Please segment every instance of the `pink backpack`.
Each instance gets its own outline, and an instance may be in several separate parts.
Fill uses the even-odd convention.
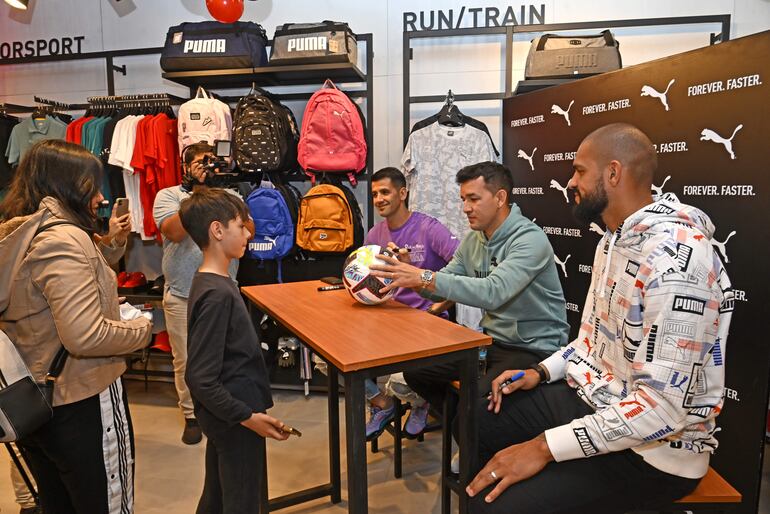
[[[366,167],[367,147],[361,115],[357,107],[346,94],[336,88],[331,80],[326,80],[322,88],[313,94],[305,108],[298,147],[298,163],[314,183],[316,173],[347,173],[352,185],[357,184],[354,175]]]

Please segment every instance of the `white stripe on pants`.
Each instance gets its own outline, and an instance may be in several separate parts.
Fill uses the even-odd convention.
[[[133,510],[133,475],[134,459],[130,443],[129,423],[123,399],[123,390],[122,383],[120,379],[99,394],[103,434],[102,443],[105,469],[107,480],[107,497],[109,509],[109,514],[131,514]]]

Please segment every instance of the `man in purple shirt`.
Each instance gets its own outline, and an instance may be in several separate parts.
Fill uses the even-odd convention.
[[[404,175],[397,168],[387,167],[376,172],[372,177],[371,183],[373,203],[378,213],[384,220],[376,224],[367,235],[364,243],[399,249],[399,258],[420,268],[437,271],[443,268],[451,259],[460,242],[449,230],[436,219],[422,213],[409,211],[406,201],[407,195],[406,181]],[[406,437],[413,438],[418,436],[425,428],[429,404],[409,389],[399,374],[390,377],[386,389],[411,403],[412,408],[404,428]],[[366,380],[366,396],[370,403],[370,419],[366,426],[367,441],[378,437],[393,418],[394,408],[392,400],[380,390],[373,380]],[[435,304],[410,288],[402,288],[395,294],[395,300],[415,308],[446,317],[447,302]]]

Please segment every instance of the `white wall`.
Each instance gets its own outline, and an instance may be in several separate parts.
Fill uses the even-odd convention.
[[[494,6],[503,11],[511,4],[517,13],[520,3],[508,3],[497,0],[433,0],[429,1],[399,0],[356,2],[348,0],[247,0],[243,20],[258,21],[271,35],[276,25],[287,22],[329,19],[348,21],[354,31],[374,33],[375,167],[398,163],[402,147],[402,59],[402,19],[404,11]],[[23,40],[83,35],[82,51],[93,51],[162,46],[167,28],[180,22],[210,19],[203,0],[31,0],[29,12],[22,13],[0,2],[0,43]],[[412,66],[412,94],[443,94],[450,87],[456,93],[500,91],[504,86],[502,37],[481,37],[468,39],[417,41]],[[660,17],[732,14],[732,38],[770,29],[770,0],[648,0],[636,2],[560,0],[545,0],[532,3],[545,6],[545,23]],[[88,95],[106,94],[106,81],[102,61],[0,67],[0,101],[30,105],[34,93],[63,101],[83,102]],[[718,31],[719,27],[678,26],[648,29],[616,29],[624,64],[629,65],[687,50],[708,44],[708,33]],[[114,75],[117,94],[166,91],[186,96],[187,90],[161,79],[157,55],[116,59],[116,65],[127,64],[128,76]],[[500,144],[500,101],[462,105],[463,111],[487,122],[496,142]],[[530,35],[520,35],[515,38],[513,81],[521,80]],[[439,105],[420,105],[412,107],[411,116],[414,122],[436,111]]]

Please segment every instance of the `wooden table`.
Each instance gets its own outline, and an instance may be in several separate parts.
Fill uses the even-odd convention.
[[[300,282],[242,287],[241,291],[258,308],[285,326],[329,363],[329,423],[330,483],[269,501],[269,509],[274,510],[328,495],[335,504],[341,501],[338,387],[338,372],[343,375],[346,394],[345,411],[348,482],[348,511],[355,514],[368,513],[366,458],[364,380],[401,371],[450,362],[459,362],[461,384],[459,410],[460,422],[460,482],[464,485],[470,481],[471,461],[477,454],[477,423],[473,413],[477,397],[478,347],[491,344],[491,337],[391,300],[379,306],[365,306],[352,299],[345,289],[320,293],[317,288],[325,284],[319,281]],[[467,514],[468,504],[467,497],[460,495],[460,513]]]

